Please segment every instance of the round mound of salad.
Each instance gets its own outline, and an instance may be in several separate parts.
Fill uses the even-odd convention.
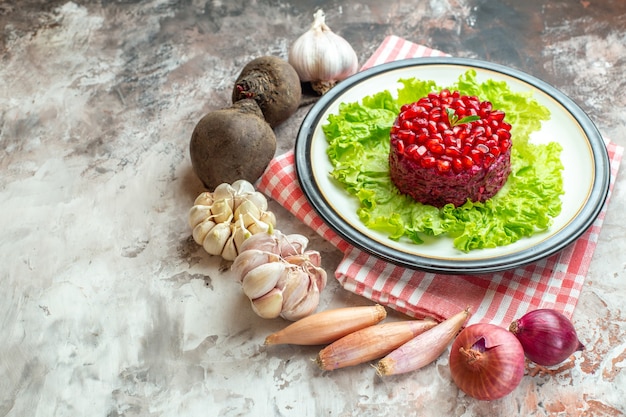
[[[430,237],[446,236],[452,239],[454,247],[464,252],[507,245],[549,228],[553,220],[561,211],[561,196],[564,192],[562,176],[561,145],[555,141],[539,144],[531,142],[530,136],[541,129],[542,122],[549,120],[550,111],[534,99],[531,92],[513,92],[504,81],[487,80],[479,83],[475,71],[471,69],[462,74],[453,85],[439,86],[433,81],[414,78],[400,79],[396,96],[387,90],[365,97],[358,102],[340,104],[337,114],[331,114],[322,128],[328,142],[327,153],[333,168],[330,174],[346,192],[359,201],[357,214],[366,227],[386,234],[390,239],[422,244]],[[491,198],[483,202],[466,201],[463,205],[446,204],[441,207],[420,203],[399,191],[391,180],[389,167],[390,131],[403,105],[417,101],[428,95],[443,90],[457,91],[464,95],[478,97],[506,113],[507,122],[511,125],[510,173],[503,187]]]

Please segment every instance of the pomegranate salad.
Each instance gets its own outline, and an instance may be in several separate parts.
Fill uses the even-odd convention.
[[[530,141],[531,134],[541,129],[542,122],[550,119],[549,110],[533,99],[531,93],[512,92],[505,82],[490,80],[478,82],[475,70],[467,70],[453,85],[439,86],[433,81],[412,78],[399,80],[401,85],[395,97],[387,90],[363,98],[360,102],[342,103],[337,114],[330,115],[327,124],[321,126],[328,141],[327,153],[333,167],[330,174],[350,194],[359,200],[358,217],[368,228],[385,233],[392,239],[422,244],[429,237],[446,236],[452,238],[455,247],[464,252],[507,245],[549,228],[553,220],[561,211],[561,197],[563,193],[561,145],[556,142],[537,144]],[[390,133],[403,108],[428,96],[439,95],[448,91],[475,98],[489,103],[495,109],[506,114],[506,120],[510,127],[510,146],[510,173],[495,195],[481,202],[466,201],[446,204],[439,206],[421,203],[399,190],[390,177]],[[456,171],[463,172],[461,164]],[[450,173],[455,169],[452,161]],[[449,167],[440,163],[442,169]],[[459,125],[464,120],[455,120]],[[474,120],[466,119],[465,124]]]

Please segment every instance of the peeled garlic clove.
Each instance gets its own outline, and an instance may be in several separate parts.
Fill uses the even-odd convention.
[[[274,213],[270,211],[263,211],[259,219],[260,221],[269,225],[275,226],[276,224],[276,218]]]
[[[211,231],[216,224],[212,219],[209,217],[202,221],[194,227],[192,232],[192,236],[194,240],[197,244],[202,245],[205,239],[207,234]]]
[[[268,233],[272,227],[272,226],[261,221],[255,219],[254,223],[248,226],[248,229],[252,235],[254,235],[262,233]]]
[[[256,192],[254,187],[249,181],[242,179],[234,181],[231,185],[233,192],[233,196],[241,196],[252,193]]]
[[[267,210],[268,206],[267,200],[265,196],[261,193],[257,191],[252,192],[239,197],[239,205],[244,201],[249,201],[259,208],[259,210],[263,211]]]
[[[251,270],[243,277],[242,284],[243,292],[251,299],[255,299],[264,295],[274,288],[276,284],[286,270],[284,263],[280,262],[271,262],[273,263],[262,264]]]
[[[188,222],[191,228],[193,228],[203,221],[208,217],[212,217],[211,206],[198,205],[194,205],[190,210],[188,216]]]
[[[239,279],[241,281],[248,272],[260,265],[279,261],[280,257],[274,253],[253,249],[244,251],[240,251],[239,255],[234,259],[231,269]]]
[[[238,223],[233,226],[232,236],[233,234],[233,240],[238,253],[241,253],[241,248],[245,240],[252,236],[251,231],[244,227],[241,223]]]
[[[222,252],[227,241],[231,234],[230,223],[217,223],[207,234],[202,244],[202,245],[206,252],[212,255],[221,255]]]
[[[283,295],[281,291],[275,288],[261,297],[251,300],[252,310],[259,316],[263,318],[270,319],[278,317],[282,310]]]
[[[231,229],[231,234],[226,243],[221,253],[221,255],[223,259],[228,261],[232,261],[237,257],[238,253],[235,243],[234,238],[234,234],[233,236],[232,231]]]
[[[197,198],[196,199],[195,198],[194,205],[199,205],[210,206],[212,205],[214,201],[213,194],[209,192],[204,192],[200,194],[199,194]]]
[[[211,207],[211,211],[215,219],[216,223],[230,222],[232,217],[233,217],[233,213],[232,208],[229,201],[225,199],[220,199],[215,201]]]
[[[245,227],[247,227],[254,223],[261,215],[261,210],[252,202],[248,200],[244,200],[237,208],[234,213],[234,217],[236,221],[242,219]]]
[[[318,93],[323,94],[331,88],[338,82],[356,73],[358,69],[358,58],[352,46],[342,37],[334,33],[325,23],[325,13],[319,9],[314,15],[314,22],[309,30],[300,36],[291,46],[288,57],[288,62],[293,66],[302,82],[311,82],[313,87]]]
[[[233,208],[233,197],[235,193],[235,189],[230,184],[226,183],[222,183],[215,188],[213,192],[213,196],[214,200],[225,200],[229,202],[232,210]]]

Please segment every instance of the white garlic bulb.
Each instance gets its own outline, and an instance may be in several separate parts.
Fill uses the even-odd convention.
[[[324,94],[338,82],[356,73],[358,69],[358,58],[352,46],[342,37],[336,34],[326,25],[324,12],[320,9],[314,15],[314,22],[310,29],[299,37],[290,48],[288,62],[293,66],[302,82],[311,82],[312,88],[320,94]]]
[[[231,267],[241,283],[244,294],[249,298],[254,312],[261,317],[270,319],[280,316],[288,320],[294,321],[311,314],[317,309],[320,299],[320,293],[327,284],[327,274],[321,266],[321,256],[319,252],[305,249],[309,240],[304,236],[297,234],[286,235],[275,229],[272,233],[260,233],[250,237],[243,243]]]
[[[267,210],[268,206],[267,200],[263,194],[255,190],[252,184],[244,180],[238,180],[232,184],[224,183],[217,186],[213,192],[203,192],[196,199],[188,215],[188,221],[191,228],[194,241],[203,247],[206,252],[212,255],[220,255],[223,259],[232,261],[236,258],[245,240],[254,234],[271,231],[277,223],[274,213]]]

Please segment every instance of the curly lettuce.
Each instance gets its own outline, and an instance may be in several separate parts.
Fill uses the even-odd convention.
[[[351,195],[359,200],[358,217],[368,228],[384,233],[394,240],[405,240],[418,244],[424,243],[426,237],[449,236],[453,241],[454,247],[465,252],[477,249],[505,246],[549,228],[553,220],[561,211],[561,197],[563,190],[561,154],[562,148],[559,143],[534,144],[530,140],[531,134],[541,129],[542,122],[550,119],[550,111],[532,98],[531,92],[512,92],[505,82],[490,80],[478,82],[475,70],[467,70],[454,84],[444,87],[467,95],[472,95],[491,102],[493,106],[505,112],[507,122],[512,125],[511,173],[505,185],[497,195],[483,203],[468,202],[458,208],[450,204],[440,208],[422,204],[399,192],[389,177],[388,155],[389,151],[389,132],[402,104],[416,101],[431,92],[443,89],[433,81],[412,78],[399,80],[401,85],[395,98],[388,89],[364,98],[360,102],[342,103],[337,113],[329,116],[327,122],[322,128],[328,142],[327,153],[333,167],[330,175]]]

